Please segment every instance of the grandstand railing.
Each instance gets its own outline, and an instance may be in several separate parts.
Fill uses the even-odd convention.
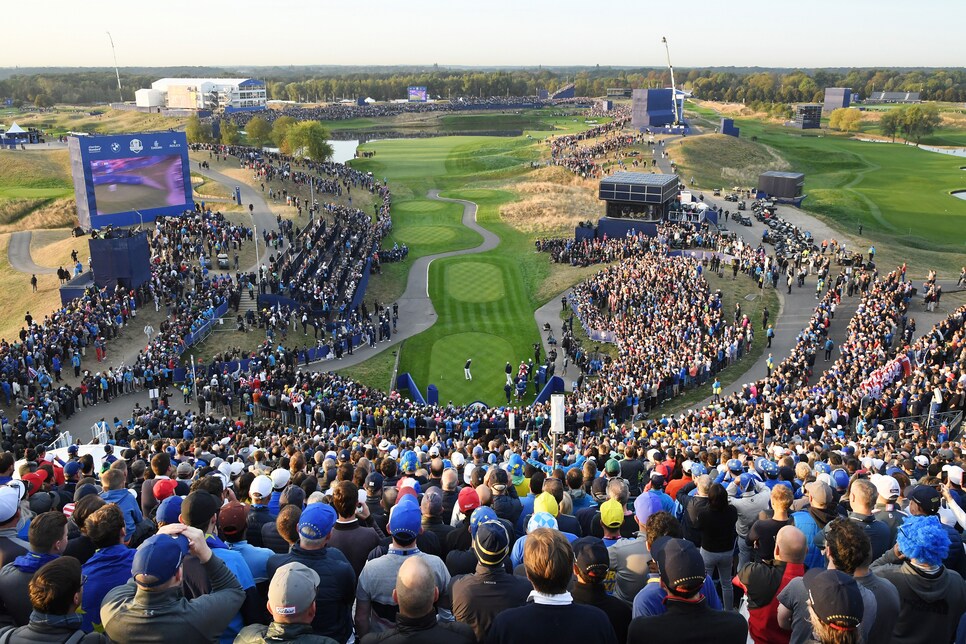
[[[92,444],[95,440],[98,444],[105,445],[109,443],[110,439],[108,431],[100,428],[96,424],[91,426]]]
[[[927,428],[931,435],[937,435],[941,424],[946,426],[949,439],[954,438],[959,432],[962,426],[963,416],[963,411],[948,411],[950,412],[927,413],[914,416],[910,416],[893,419],[884,419],[879,422],[884,428],[877,432],[876,436],[889,435],[898,435],[900,423],[910,430],[915,423]]]
[[[65,431],[58,435],[56,439],[47,446],[48,451],[67,447],[73,443],[72,437],[69,431]]]

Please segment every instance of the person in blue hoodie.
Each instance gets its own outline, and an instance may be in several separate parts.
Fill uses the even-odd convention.
[[[95,554],[82,566],[82,573],[87,579],[82,597],[83,620],[81,629],[89,633],[101,626],[100,606],[107,593],[115,587],[125,584],[131,577],[131,570],[136,550],[127,547],[123,542],[126,536],[124,514],[116,504],[106,504],[85,518],[84,530],[96,549]]]
[[[106,502],[116,504],[121,510],[123,514],[126,534],[128,539],[134,534],[138,525],[143,519],[143,515],[134,495],[126,489],[125,473],[116,469],[109,469],[101,474],[101,480],[104,491],[100,495]]]
[[[52,511],[35,516],[29,527],[29,548],[26,553],[18,557],[0,569],[0,624],[23,626],[28,623],[32,609],[28,591],[30,580],[36,571],[45,564],[61,556],[67,546],[67,520],[62,512]]]

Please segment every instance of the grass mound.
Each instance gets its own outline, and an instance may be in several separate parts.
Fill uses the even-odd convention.
[[[756,185],[759,173],[769,170],[787,170],[791,167],[787,161],[767,147],[742,139],[720,134],[712,134],[703,136],[682,139],[669,146],[671,157],[677,162],[680,176],[687,180],[693,176],[699,185],[727,187],[737,185],[745,186]]]

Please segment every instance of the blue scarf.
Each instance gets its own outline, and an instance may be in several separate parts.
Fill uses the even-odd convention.
[[[36,571],[45,564],[58,558],[60,555],[52,554],[40,554],[29,551],[26,554],[19,556],[13,561],[13,565],[22,572],[27,573],[32,573]]]

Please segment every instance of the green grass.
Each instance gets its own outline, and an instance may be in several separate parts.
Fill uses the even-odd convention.
[[[501,236],[501,245],[487,253],[443,259],[433,263],[430,270],[429,291],[439,318],[431,329],[407,341],[401,357],[400,372],[409,371],[421,388],[435,383],[442,399],[462,403],[481,400],[489,404],[498,404],[503,400],[504,368],[506,360],[514,364],[532,354],[532,344],[541,340],[532,313],[541,303],[533,301],[534,286],[546,273],[547,256],[535,258],[526,236],[514,231],[499,221],[499,206],[514,197],[506,191],[473,189],[446,193],[447,197],[467,199],[478,203],[478,222]],[[468,358],[473,360],[473,381],[464,380],[463,365]]]
[[[822,216],[834,225],[854,231],[860,223],[869,234],[916,248],[961,253],[965,247],[966,202],[951,196],[950,191],[966,188],[966,177],[960,168],[963,160],[898,144],[862,142],[842,136],[829,136],[819,132],[802,132],[746,119],[736,119],[743,140],[756,142],[776,151],[788,162],[791,170],[806,173],[806,209]],[[685,141],[684,146],[701,145],[701,137]]]
[[[339,370],[341,374],[355,381],[370,384],[384,390],[396,389],[390,381],[396,361],[398,351],[398,347],[390,347],[357,365]],[[426,386],[420,382],[420,386]]]

